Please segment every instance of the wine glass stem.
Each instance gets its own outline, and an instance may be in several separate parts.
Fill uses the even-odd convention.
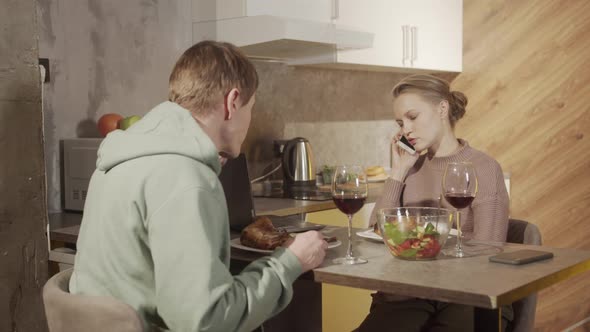
[[[456,250],[458,253],[462,253],[463,252],[462,241],[462,233],[460,219],[460,211],[458,210],[456,211],[457,219],[457,224],[456,222],[457,230],[457,241]]]
[[[352,214],[348,214],[348,247],[346,257],[347,259],[351,259],[355,257],[353,255],[352,244],[352,219],[353,215]]]

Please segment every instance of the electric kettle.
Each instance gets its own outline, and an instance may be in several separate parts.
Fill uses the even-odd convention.
[[[293,187],[315,187],[316,185],[315,163],[311,146],[308,140],[302,137],[298,137],[288,141],[283,148],[282,164],[284,175],[284,186],[288,188]]]

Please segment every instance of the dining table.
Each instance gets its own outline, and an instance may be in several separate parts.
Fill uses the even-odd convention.
[[[346,255],[347,228],[328,226],[322,232],[328,236],[336,236],[344,245],[328,250],[322,265],[305,274],[301,278],[319,284],[323,283],[364,289],[399,295],[468,305],[474,307],[474,331],[501,331],[500,321],[501,307],[512,303],[580,273],[590,270],[590,251],[584,250],[508,243],[467,241],[466,245],[481,248],[470,257],[458,258],[440,253],[436,259],[420,261],[403,260],[392,256],[388,249],[381,240],[354,236],[355,255],[368,259],[367,264],[351,265],[332,264],[332,259]],[[489,257],[502,252],[507,253],[522,249],[529,249],[553,253],[553,258],[522,265],[513,265],[490,262]],[[264,254],[241,249],[232,248],[232,261],[246,264]],[[451,236],[442,250],[452,248],[456,242],[456,238]],[[321,321],[314,324],[307,317],[306,330],[311,326],[321,326]],[[356,228],[355,232],[363,231]]]
[[[321,284],[330,284],[370,290],[412,297],[464,304],[475,307],[474,325],[476,331],[500,331],[501,306],[507,305],[590,269],[590,251],[571,248],[558,248],[508,243],[482,242],[472,244],[487,246],[491,249],[466,258],[457,258],[440,254],[435,260],[421,261],[410,261],[393,257],[381,240],[364,238],[357,236],[353,237],[355,254],[368,260],[367,264],[353,265],[332,264],[332,259],[345,256],[347,244],[347,227],[327,226],[321,231],[327,236],[335,236],[342,244],[328,250],[323,264],[301,276],[294,284],[294,297],[290,305],[282,312],[265,323],[264,331],[321,331],[322,322]],[[78,236],[81,215],[60,215],[53,217],[50,233],[51,240],[74,246]],[[553,258],[522,265],[510,265],[490,262],[489,257],[497,253],[517,251],[521,249],[531,249],[553,253]],[[231,268],[233,273],[237,273],[251,262],[268,254],[231,247]],[[452,235],[444,246],[449,249],[455,244]],[[233,231],[230,236],[234,239],[241,235]],[[355,228],[354,233],[365,230]]]

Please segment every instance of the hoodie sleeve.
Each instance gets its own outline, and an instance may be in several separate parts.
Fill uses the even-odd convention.
[[[292,284],[303,271],[297,257],[289,250],[282,248],[277,250],[271,255],[255,261],[248,266],[238,276],[232,276],[222,258],[228,254],[225,230],[219,223],[226,222],[225,204],[204,188],[193,188],[172,196],[148,219],[149,241],[155,272],[156,303],[158,313],[171,331],[251,331],[267,319],[285,308],[292,298]]]

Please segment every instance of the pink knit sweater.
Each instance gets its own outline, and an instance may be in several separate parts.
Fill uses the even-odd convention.
[[[371,217],[371,224],[375,224],[377,211],[382,208],[405,206],[415,206],[440,207],[454,209],[442,196],[442,177],[447,163],[453,161],[471,161],[475,167],[478,180],[478,192],[471,206],[461,210],[461,227],[465,238],[479,240],[501,242],[506,242],[508,224],[509,200],[501,167],[494,159],[484,153],[470,147],[466,141],[459,140],[461,147],[456,153],[450,156],[429,159],[426,155],[422,155],[410,171],[404,183],[390,179],[385,182],[382,195],[377,201]]]

